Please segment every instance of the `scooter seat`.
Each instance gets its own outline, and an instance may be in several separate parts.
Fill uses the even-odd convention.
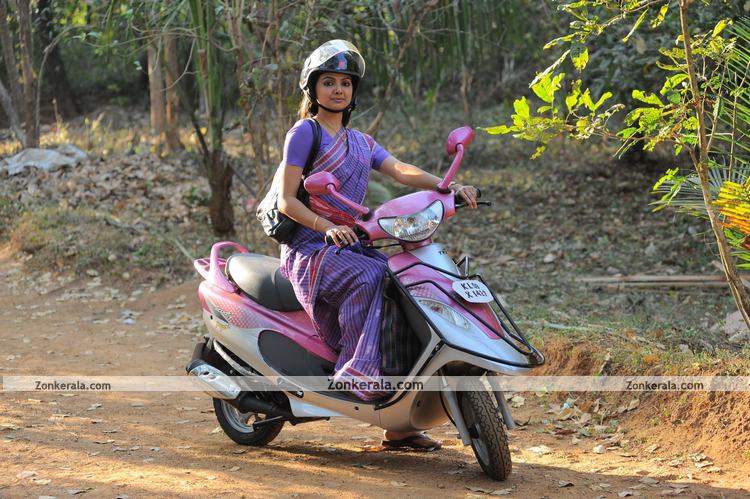
[[[225,270],[228,277],[247,295],[261,305],[271,310],[289,312],[303,309],[296,297],[291,283],[282,276],[279,267],[280,263],[279,259],[263,255],[248,253],[237,253],[230,256],[227,260]]]

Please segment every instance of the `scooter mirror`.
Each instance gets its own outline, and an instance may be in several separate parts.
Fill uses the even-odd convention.
[[[304,180],[304,187],[307,192],[313,195],[323,195],[328,193],[328,186],[332,185],[334,190],[338,191],[340,188],[340,182],[331,172],[323,171],[311,175]]]
[[[448,155],[452,156],[456,154],[458,145],[461,144],[465,148],[469,146],[472,142],[474,137],[474,133],[471,127],[466,126],[453,130],[450,134],[447,140],[447,151]]]

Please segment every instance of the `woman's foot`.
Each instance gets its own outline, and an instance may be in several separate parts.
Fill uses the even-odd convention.
[[[390,449],[410,449],[428,452],[439,450],[442,446],[441,442],[432,439],[421,432],[410,432],[404,433],[398,432],[394,432],[386,430],[384,434],[383,446]]]

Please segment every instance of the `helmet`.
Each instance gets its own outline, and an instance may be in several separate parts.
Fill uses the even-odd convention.
[[[299,86],[308,97],[314,102],[314,85],[319,74],[329,72],[352,75],[355,93],[359,80],[365,75],[365,62],[358,50],[352,43],[344,40],[337,39],[326,42],[311,53],[304,63],[300,76]]]

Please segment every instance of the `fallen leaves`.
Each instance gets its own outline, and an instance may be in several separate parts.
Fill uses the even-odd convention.
[[[526,451],[534,453],[540,455],[544,455],[552,453],[552,449],[545,445],[538,445],[540,446],[535,446],[527,448]]]
[[[514,489],[512,488],[494,489],[490,489],[483,487],[467,485],[466,484],[465,488],[473,492],[477,492],[488,495],[495,496],[503,496],[510,495]]]
[[[73,496],[82,494],[93,489],[92,487],[88,487],[84,489],[69,489],[67,490],[68,494]]]
[[[647,476],[640,478],[639,481],[640,483],[648,485],[655,485],[661,482],[658,482],[660,481]]]
[[[519,395],[513,395],[510,400],[510,406],[514,408],[518,408],[522,407],[525,403],[525,398]]]

